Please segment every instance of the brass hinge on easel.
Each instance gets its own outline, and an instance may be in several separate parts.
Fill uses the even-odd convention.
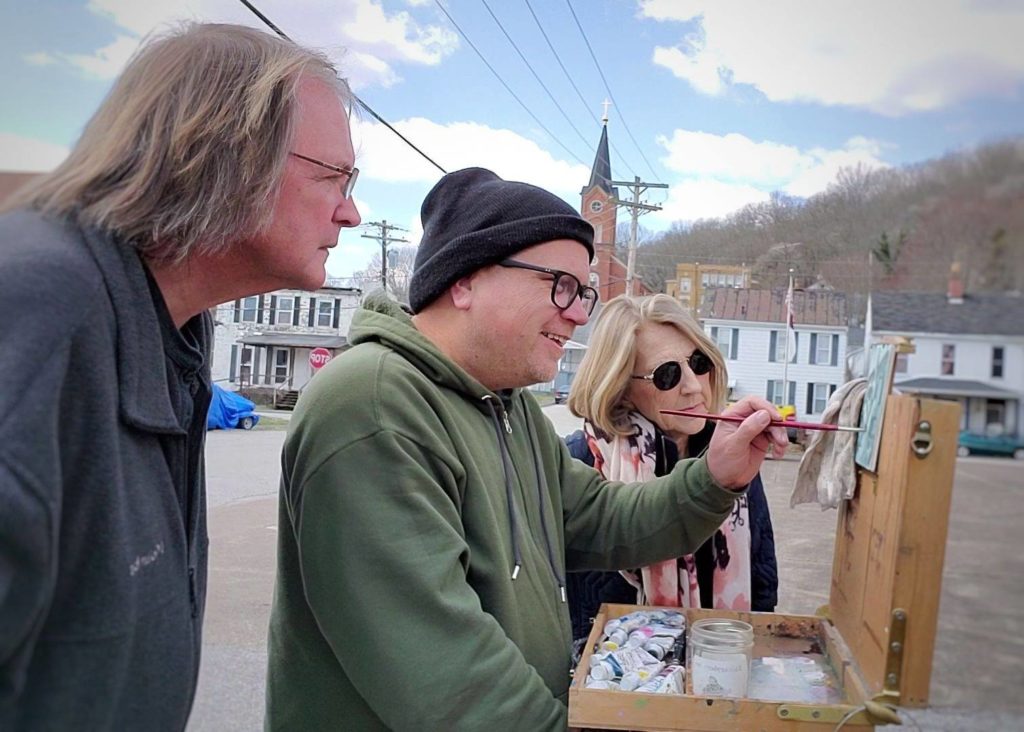
[[[882,692],[875,698],[880,700],[899,702],[901,697],[902,666],[905,650],[907,611],[901,608],[895,608],[891,615],[887,650]]]

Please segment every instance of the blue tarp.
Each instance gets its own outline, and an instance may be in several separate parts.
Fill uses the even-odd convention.
[[[259,415],[254,414],[255,403],[237,393],[226,390],[214,383],[213,393],[207,418],[207,429],[228,429],[246,425],[245,419],[251,418],[250,428],[259,421]]]

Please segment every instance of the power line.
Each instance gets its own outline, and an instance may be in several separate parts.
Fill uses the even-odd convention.
[[[522,52],[495,14],[486,0],[481,0],[484,6],[487,10],[509,42],[556,107],[590,152],[595,152],[590,143],[573,123],[565,111],[537,73],[527,58]]]
[[[435,0],[436,4],[481,60],[509,93],[542,129],[564,150],[572,157],[586,167],[587,163],[582,160],[565,145],[550,131],[510,87],[486,59],[477,47],[452,17],[439,0]]]
[[[378,121],[384,125],[410,147],[444,174],[448,172],[401,133],[376,112],[352,90],[349,92],[358,104]],[[291,38],[287,35],[252,3],[247,0],[238,0],[281,38],[293,43]]]
[[[591,45],[581,24],[573,8],[570,0],[566,0],[567,5],[587,47],[593,61],[603,82],[610,99],[615,106],[618,114],[628,135],[633,142],[642,158],[655,178],[660,178],[654,170],[652,165],[643,152],[632,133],[619,106],[616,101]]]
[[[536,24],[548,46],[570,84],[576,93],[581,103],[596,125],[601,126],[601,123],[591,109],[562,61],[562,60],[547,34],[543,26],[531,5],[529,0],[524,0]],[[618,157],[635,177],[637,173],[613,143],[609,139],[609,143],[615,153]]]

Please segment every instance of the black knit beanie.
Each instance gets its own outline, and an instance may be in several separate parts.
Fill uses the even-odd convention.
[[[409,289],[409,304],[415,314],[438,298],[457,280],[534,245],[558,239],[571,239],[580,242],[593,258],[593,229],[572,206],[550,192],[529,184],[503,180],[491,171],[480,168],[469,168],[446,174],[427,195],[420,211],[424,232],[417,252]]]

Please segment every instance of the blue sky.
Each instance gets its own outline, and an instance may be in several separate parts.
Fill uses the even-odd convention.
[[[779,190],[805,197],[825,189],[842,166],[898,167],[1024,131],[1024,2],[1013,0],[877,0],[841,1],[753,0],[444,0],[444,8],[534,116],[508,93],[433,0],[257,0],[256,5],[295,39],[328,51],[364,100],[449,171],[474,164],[549,188],[578,206],[600,133],[601,102],[610,95],[617,103],[609,110],[613,175],[669,183],[667,191],[652,190],[647,199],[665,208],[641,219],[645,227],[658,231],[676,222],[720,216]],[[30,4],[3,0],[4,42],[1,46],[3,110],[0,114],[0,170],[46,170],[61,160],[142,37],[182,18],[261,25],[238,0],[38,0]],[[418,205],[440,173],[368,116],[352,124],[362,172],[356,194],[365,221],[384,219],[410,230],[406,238],[419,239]],[[327,265],[331,275],[344,276],[364,267],[376,244],[356,231],[344,232]],[[561,112],[505,37],[492,11],[561,107]],[[542,27],[581,95],[580,99],[541,33]],[[595,53],[608,89],[591,57],[572,11]]]

